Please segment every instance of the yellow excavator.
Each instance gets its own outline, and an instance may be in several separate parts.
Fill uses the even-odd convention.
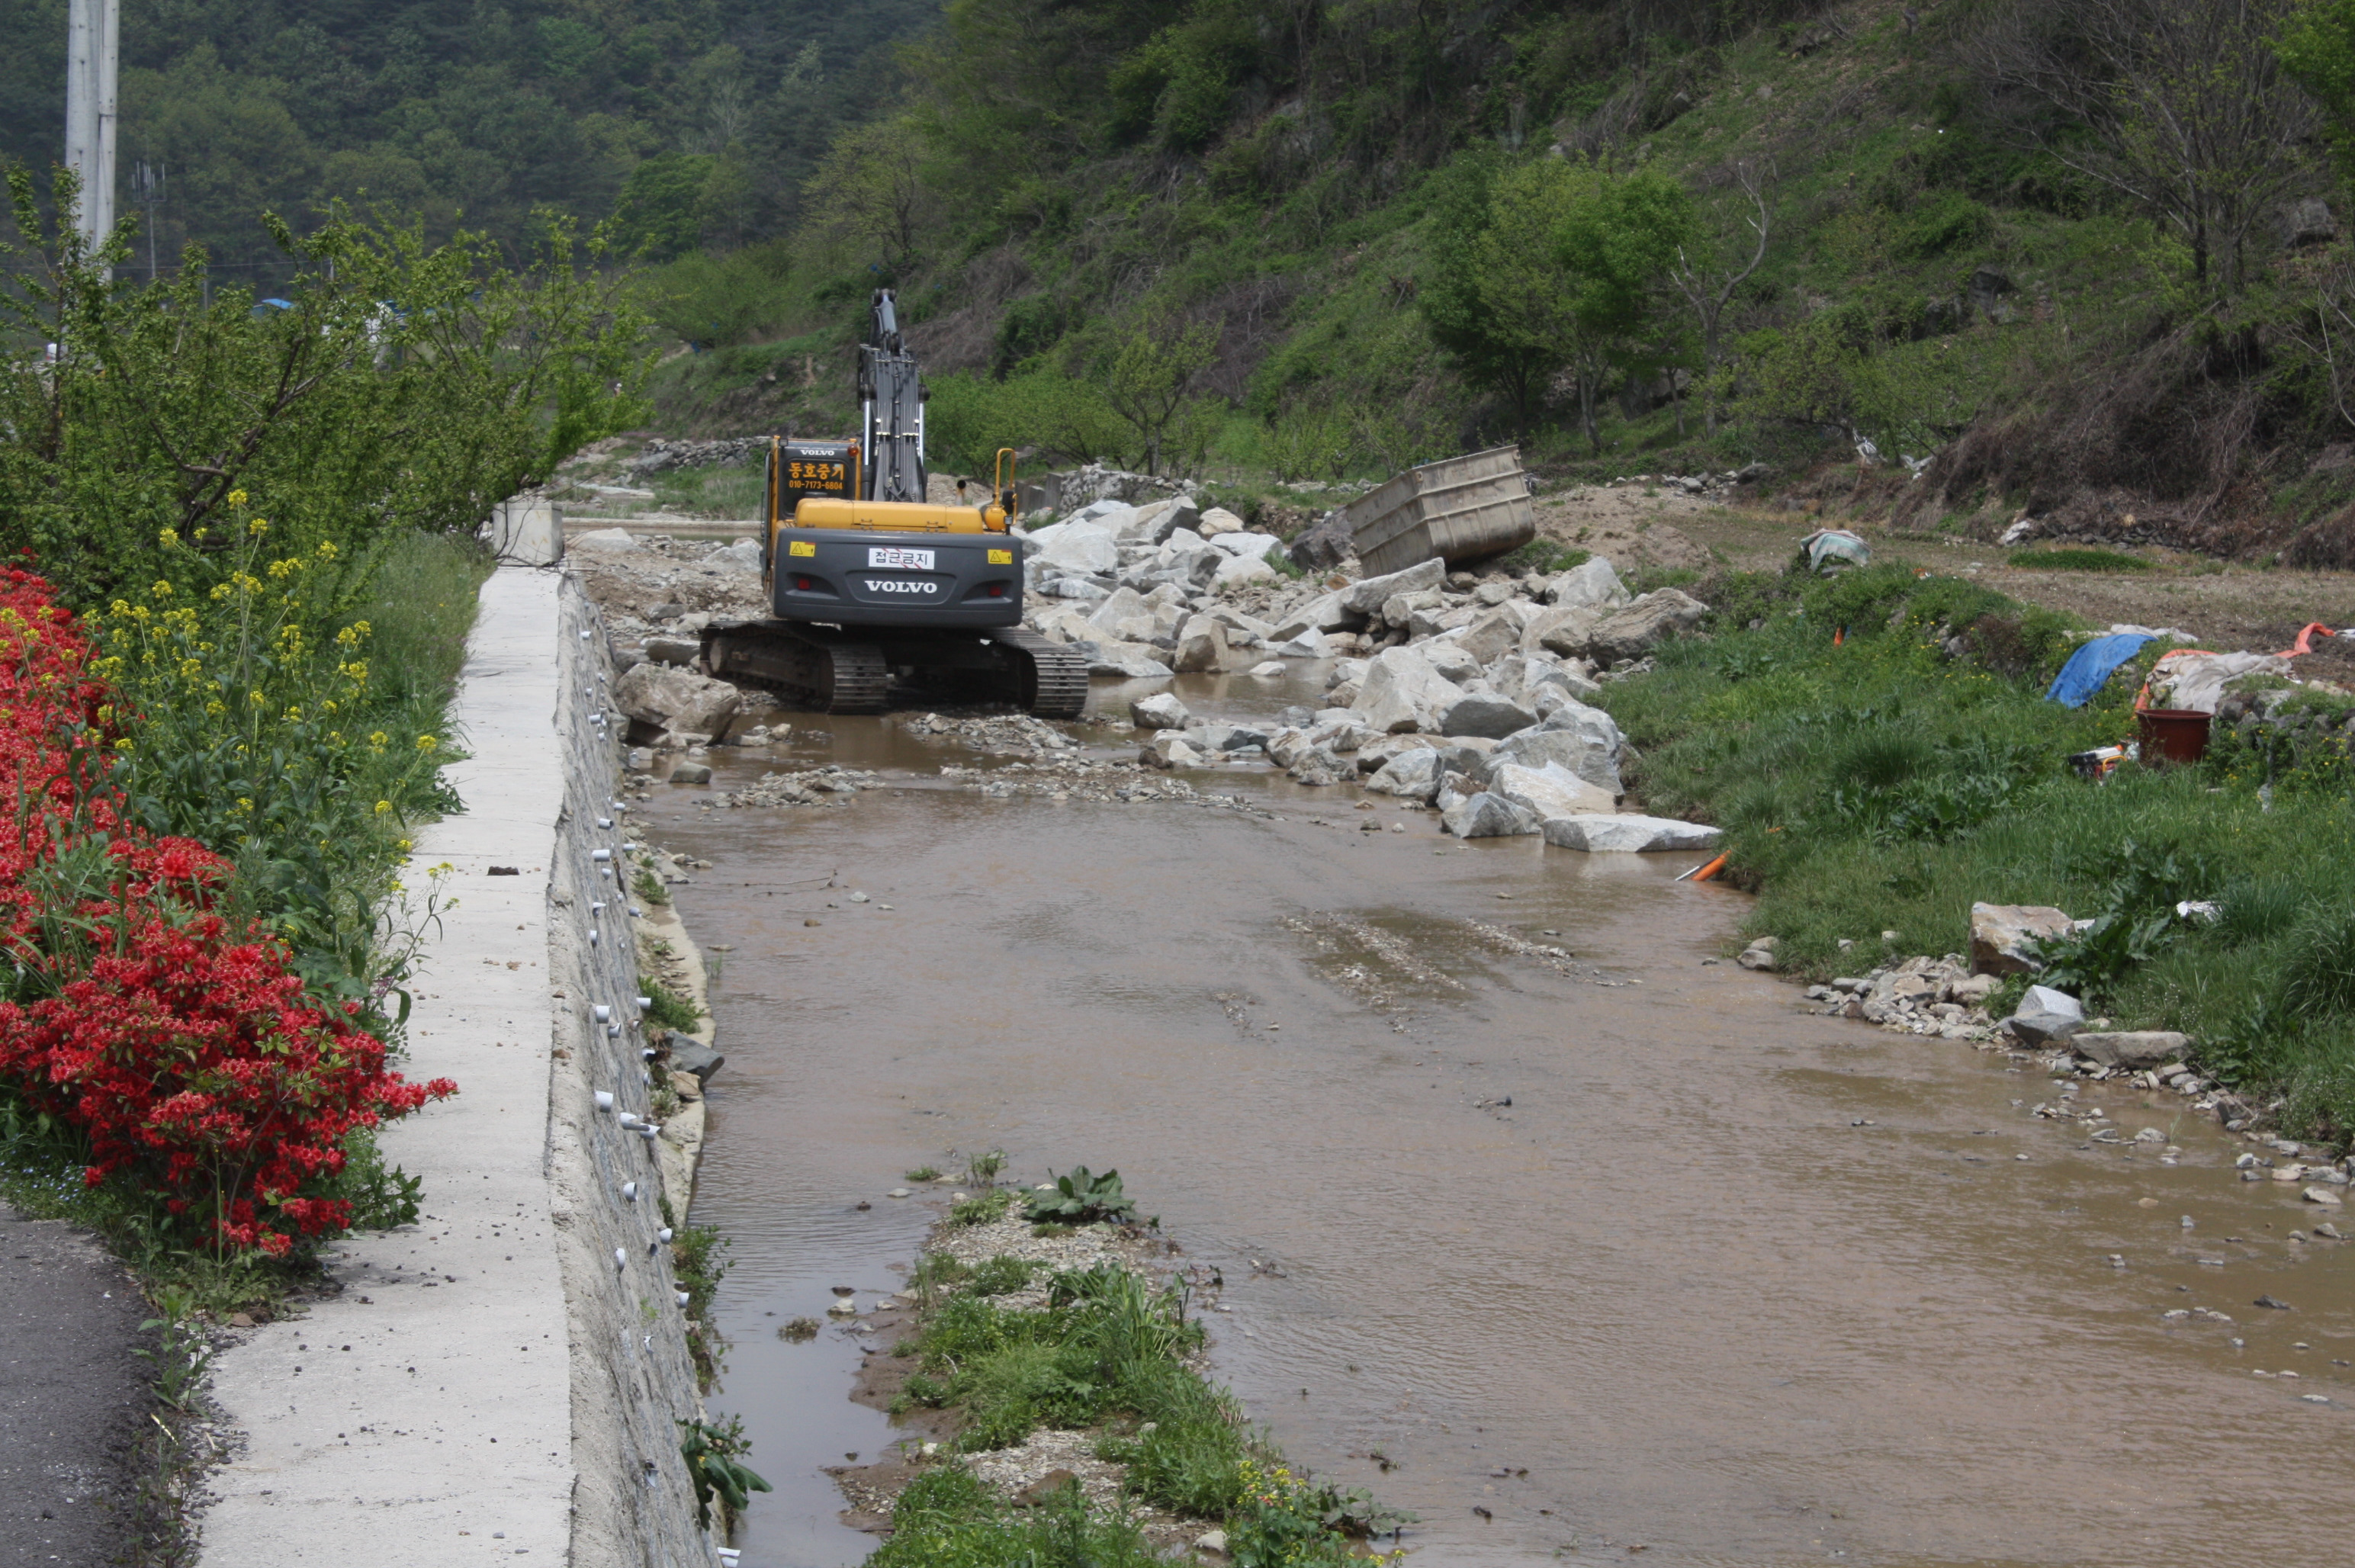
[[[762,563],[770,614],[762,619],[714,623],[703,632],[703,665],[715,677],[773,687],[810,712],[882,713],[895,688],[908,688],[916,701],[1005,702],[1050,720],[1078,718],[1088,696],[1088,664],[1078,653],[1021,627],[1024,541],[1009,532],[1017,515],[1012,451],[1000,450],[987,501],[946,503],[930,501],[922,411],[928,393],[897,325],[894,292],[879,289],[871,300],[869,330],[858,353],[860,438],[837,443],[772,439],[765,491]]]

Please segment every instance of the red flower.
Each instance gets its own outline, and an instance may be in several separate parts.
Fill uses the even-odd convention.
[[[165,1211],[202,1227],[207,1242],[224,1249],[284,1255],[297,1239],[339,1231],[350,1223],[351,1204],[317,1192],[346,1166],[345,1137],[456,1092],[447,1078],[414,1085],[386,1068],[383,1043],[354,1024],[357,1008],[310,1002],[283,943],[261,929],[234,932],[212,907],[231,864],[187,838],[152,839],[124,819],[119,793],[107,782],[112,756],[93,720],[109,693],[84,675],[89,645],[38,577],[0,567],[0,789],[13,782],[20,810],[0,816],[0,953],[43,994],[28,1006],[0,1000],[0,1084],[84,1133],[94,1157],[83,1177],[92,1186],[118,1175],[163,1200]],[[41,872],[66,853],[100,844],[116,867],[108,896],[83,900],[82,942],[57,942]]]

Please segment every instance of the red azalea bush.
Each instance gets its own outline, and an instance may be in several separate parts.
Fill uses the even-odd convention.
[[[108,688],[89,676],[89,644],[42,579],[18,569],[0,569],[0,777],[14,783],[14,814],[0,808],[0,936],[16,973],[0,1008],[0,1086],[87,1139],[91,1185],[121,1174],[217,1251],[285,1254],[296,1240],[346,1228],[353,1205],[329,1190],[345,1166],[346,1136],[456,1092],[449,1079],[412,1084],[386,1069],[383,1042],[356,1024],[357,1004],[325,1010],[308,1002],[285,944],[260,929],[237,932],[218,910],[230,863],[187,838],[151,838],[123,819],[101,724]]]

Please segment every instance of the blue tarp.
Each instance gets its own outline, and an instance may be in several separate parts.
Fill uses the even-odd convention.
[[[2131,659],[2152,636],[2137,633],[2119,633],[2094,637],[2082,645],[2067,661],[2045,696],[2073,709],[2085,705],[2120,666]]]

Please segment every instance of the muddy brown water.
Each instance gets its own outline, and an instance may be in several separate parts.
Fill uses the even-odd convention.
[[[1689,857],[1579,857],[1526,839],[1456,844],[1428,816],[1252,776],[1273,813],[983,797],[920,776],[962,752],[837,719],[826,755],[903,784],[829,810],[697,810],[702,791],[661,789],[640,818],[652,840],[715,862],[675,896],[699,941],[724,945],[714,1003],[725,1052],[695,1216],[734,1241],[717,1317],[733,1345],[714,1410],[741,1415],[775,1495],[758,1499],[740,1539],[747,1568],[813,1568],[859,1562],[874,1542],[843,1527],[824,1465],[873,1457],[894,1437],[884,1416],[848,1402],[859,1339],[838,1326],[801,1345],[775,1334],[851,1285],[868,1300],[895,1286],[948,1189],[890,1200],[905,1169],[1002,1147],[1025,1181],[1075,1163],[1114,1167],[1193,1260],[1224,1273],[1213,1364],[1296,1462],[1420,1513],[1418,1563],[2206,1563],[2342,1561],[2354,1426],[2355,1245],[2289,1240],[2324,1216],[2287,1189],[2233,1179],[2234,1140],[2167,1095],[2089,1087],[2126,1132],[2155,1125],[2185,1150],[2176,1167],[2028,1115],[2054,1086],[1998,1055],[1796,1013],[1791,987],[1714,959],[1742,912],[1740,894],[1672,880]],[[1572,964],[1513,952],[1508,939],[1570,949]],[[2163,1311],[2196,1306],[2234,1320],[2166,1323]],[[728,761],[719,783],[755,778],[761,764]]]

